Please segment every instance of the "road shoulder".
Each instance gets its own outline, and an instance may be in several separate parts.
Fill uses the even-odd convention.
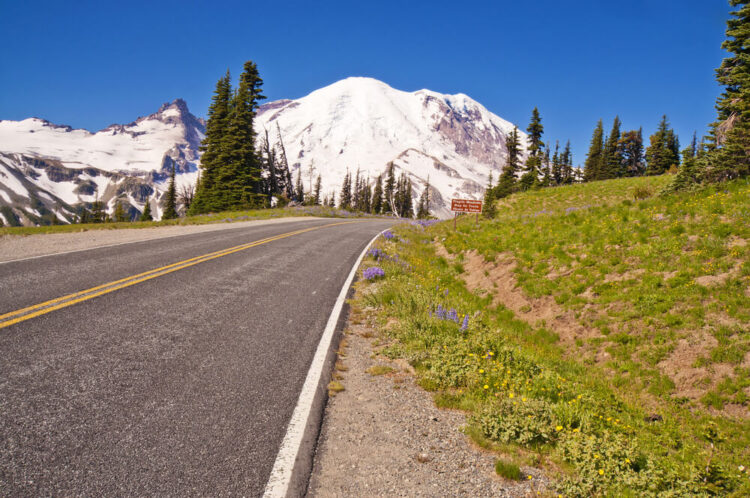
[[[474,446],[460,429],[466,424],[465,415],[458,411],[437,409],[430,394],[417,385],[410,365],[402,360],[392,361],[376,353],[378,338],[373,314],[354,310],[346,329],[335,374],[344,389],[328,399],[307,496],[324,497],[363,496],[521,496],[535,495],[543,489],[544,475],[537,469],[523,468],[524,482],[503,480],[494,473],[495,456]]]

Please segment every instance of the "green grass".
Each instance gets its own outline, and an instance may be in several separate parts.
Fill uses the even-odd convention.
[[[301,206],[297,207],[233,211],[186,217],[169,220],[145,222],[138,221],[130,222],[51,225],[28,227],[0,227],[0,236],[7,235],[25,235],[59,233],[67,233],[94,230],[129,229],[139,229],[163,226],[186,225],[195,225],[236,222],[277,218],[302,216],[329,217],[365,217],[370,216],[360,213],[353,213],[333,208],[318,206]]]
[[[750,371],[743,363],[748,350],[750,246],[737,241],[750,239],[750,186],[745,180],[711,187],[697,193],[635,199],[636,189],[656,193],[669,179],[660,177],[609,181],[528,192],[502,200],[498,218],[474,228],[473,219],[460,219],[457,233],[449,222],[426,228],[410,225],[396,227],[397,239],[377,243],[391,258],[379,262],[387,274],[373,287],[354,301],[353,308],[373,308],[388,340],[381,354],[408,359],[416,369],[420,385],[432,391],[439,407],[464,409],[469,415],[469,431],[499,445],[514,445],[544,458],[557,483],[557,491],[567,496],[614,495],[652,496],[710,494],[750,495],[750,477],[739,466],[750,467],[750,420],[731,414],[747,409]],[[459,255],[473,249],[492,262],[511,256],[517,263],[515,274],[521,290],[530,298],[550,296],[596,334],[592,338],[562,342],[553,328],[520,320],[508,307],[492,305],[491,297],[467,290],[462,279],[469,267],[436,256],[434,241],[439,239],[450,254]],[[697,394],[686,395],[668,372],[671,363],[688,370],[675,355],[677,348],[697,339],[711,341],[703,356]],[[436,317],[437,306],[457,310],[457,322]],[[723,275],[713,285],[701,285],[701,277]],[[464,316],[469,316],[469,328],[461,329]],[[659,414],[661,421],[647,421],[651,414]],[[736,409],[725,412],[728,402]]]
[[[507,462],[501,459],[498,459],[495,464],[495,470],[498,475],[507,479],[514,480],[521,480],[521,474],[519,466],[516,464],[511,462]]]

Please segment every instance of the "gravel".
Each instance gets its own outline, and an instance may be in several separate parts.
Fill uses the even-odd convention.
[[[391,361],[374,353],[373,341],[374,330],[364,325],[349,325],[345,338],[347,345],[344,356],[340,360],[346,370],[338,372],[345,390],[330,397],[326,409],[313,470],[307,496],[318,497],[370,496],[532,496],[544,491],[547,480],[540,469],[522,467],[522,482],[503,480],[493,471],[496,456],[475,446],[461,430],[466,422],[464,413],[452,410],[442,410],[435,407],[430,394],[416,385],[412,367],[403,360]],[[391,366],[394,370],[384,375],[373,376],[366,370],[375,365]]]

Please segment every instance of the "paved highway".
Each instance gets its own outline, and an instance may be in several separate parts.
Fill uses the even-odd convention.
[[[140,495],[262,495],[315,350],[339,292],[358,256],[373,236],[391,224],[388,220],[353,222],[314,219],[298,222],[227,230],[148,241],[0,264],[0,495]]]

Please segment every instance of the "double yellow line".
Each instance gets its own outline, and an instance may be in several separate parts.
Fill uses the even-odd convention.
[[[188,259],[94,287],[50,300],[0,315],[0,329],[60,309],[152,279],[205,262],[254,247],[310,231],[328,227],[352,223],[357,221],[349,221],[328,224],[294,231],[217,251]]]

